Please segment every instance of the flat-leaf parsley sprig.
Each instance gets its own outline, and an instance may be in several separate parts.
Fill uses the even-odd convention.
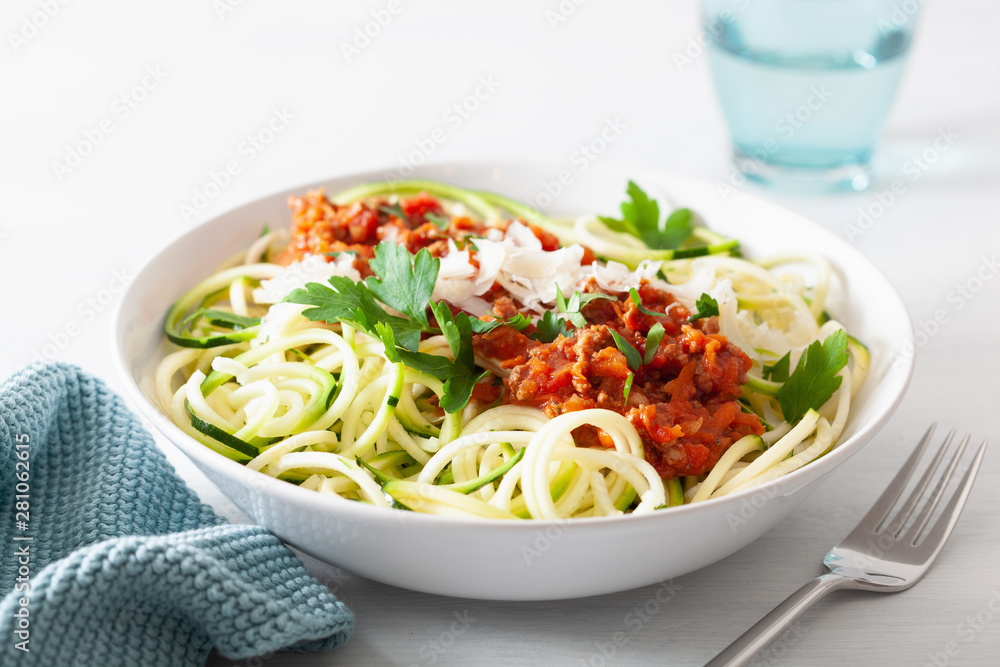
[[[790,372],[791,353],[787,353],[772,365],[763,365],[762,377],[748,376],[747,387],[754,392],[777,399],[784,419],[792,425],[801,420],[810,409],[819,410],[840,387],[842,380],[839,373],[849,363],[848,345],[849,337],[843,329],[830,333],[823,342],[814,341],[805,349],[794,370]]]
[[[698,224],[692,211],[687,208],[678,208],[662,219],[660,205],[631,179],[626,188],[628,200],[620,204],[621,218],[598,216],[596,221],[607,230],[638,239],[647,248],[642,250],[632,248],[627,251],[617,244],[608,245],[607,240],[587,233],[586,242],[599,257],[607,257],[634,266],[647,259],[660,260],[682,259],[722,253],[738,254],[739,242],[735,239],[727,239]]]
[[[842,379],[838,374],[848,363],[848,337],[845,331],[841,329],[831,334],[821,343],[817,341],[812,342],[801,357],[795,369],[776,392],[785,420],[793,424],[798,422],[811,409],[817,410],[829,400],[841,385]]]
[[[473,318],[463,311],[453,315],[447,304],[430,300],[441,262],[425,248],[412,256],[405,248],[389,241],[383,241],[374,249],[374,257],[369,264],[375,275],[360,283],[344,276],[332,276],[327,284],[310,283],[291,292],[283,301],[310,306],[302,314],[312,321],[346,323],[381,341],[385,347],[386,357],[394,363],[400,363],[441,380],[445,386],[440,405],[447,412],[457,412],[468,404],[474,385],[486,374],[476,370],[471,339],[474,333],[485,333],[502,324],[524,329],[531,322],[521,314],[510,320],[485,321]],[[423,334],[443,334],[455,359],[417,351]],[[434,316],[434,324],[428,316],[428,308]],[[386,307],[401,314],[391,314]]]

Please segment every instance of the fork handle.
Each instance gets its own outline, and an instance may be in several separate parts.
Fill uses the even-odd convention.
[[[758,653],[792,626],[801,614],[830,592],[851,586],[851,581],[844,577],[828,573],[815,578],[797,590],[742,635],[711,661],[705,667],[736,667],[748,664]]]

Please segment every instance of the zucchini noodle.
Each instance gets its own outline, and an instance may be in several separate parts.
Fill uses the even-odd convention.
[[[534,278],[502,273],[495,281],[519,295],[532,325],[541,325],[540,313],[557,312],[548,292],[566,280],[596,280],[606,291],[619,292],[647,283],[668,293],[693,314],[707,295],[717,304],[718,333],[747,356],[751,365],[738,400],[743,410],[759,416],[765,432],[736,438],[707,473],[665,480],[648,459],[643,436],[626,415],[604,408],[574,409],[550,418],[540,408],[473,397],[459,409],[448,413],[440,406],[453,387],[431,374],[409,366],[367,328],[343,321],[311,321],[304,305],[281,301],[291,290],[339,276],[361,280],[350,258],[322,258],[290,263],[280,258],[290,239],[285,231],[268,232],[180,298],[166,315],[165,333],[175,348],[161,360],[152,382],[161,408],[187,435],[250,469],[322,494],[381,507],[460,517],[556,520],[649,512],[676,504],[702,502],[769,483],[823,456],[837,444],[868,369],[867,349],[848,337],[849,363],[838,370],[835,390],[827,401],[808,410],[793,424],[783,418],[783,380],[775,369],[781,360],[794,370],[814,346],[844,328],[825,311],[833,273],[827,259],[811,253],[785,254],[751,261],[737,256],[738,243],[697,225],[676,249],[652,250],[635,236],[610,229],[594,215],[565,223],[500,195],[426,181],[362,184],[329,198],[334,206],[374,198],[397,207],[401,197],[425,193],[440,199],[448,212],[496,226],[515,217],[555,236],[561,245],[582,244],[606,263],[589,267],[576,259],[557,267],[539,266]],[[455,365],[462,361],[443,326],[441,335],[423,335],[415,351]],[[519,248],[493,233],[471,239],[487,262],[517,256]],[[496,387],[510,370],[476,352],[475,365],[488,371]],[[470,284],[455,311],[482,309],[480,286]],[[595,429],[603,446],[585,446],[574,433],[583,427]],[[446,279],[453,294],[466,266],[453,264]],[[521,297],[546,282],[542,296]],[[539,265],[526,254],[518,265]],[[448,253],[462,253],[451,239]]]

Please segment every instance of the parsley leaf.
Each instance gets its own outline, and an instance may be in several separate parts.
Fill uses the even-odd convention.
[[[518,313],[514,318],[504,321],[503,324],[513,327],[518,331],[522,331],[532,324],[531,319],[526,316],[522,313]]]
[[[705,293],[703,293],[696,301],[697,312],[690,316],[689,321],[694,321],[696,320],[719,315],[719,310],[717,300]]]
[[[532,334],[531,338],[545,343],[549,343],[555,340],[561,335],[566,336],[569,332],[569,328],[567,322],[563,318],[559,317],[552,311],[546,311],[540,319],[536,322],[537,332]]]
[[[410,220],[401,207],[402,206],[398,203],[390,205],[383,205],[378,207],[381,212],[394,216],[405,222],[408,226],[411,224]]]
[[[440,405],[447,412],[453,413],[463,409],[468,403],[475,385],[488,374],[487,370],[477,374],[453,374],[445,381],[444,392]]]
[[[329,257],[336,258],[340,256],[345,254],[357,257],[358,253],[356,250],[338,250],[336,251],[332,251],[324,252],[323,255]]]
[[[453,316],[450,308],[443,302],[432,303],[430,305],[438,325],[454,356],[457,364],[471,373],[475,366],[473,358],[473,350],[471,345],[472,327],[469,316],[461,312]],[[467,340],[471,344],[464,344]]]
[[[447,229],[450,225],[450,220],[446,217],[438,215],[432,212],[429,212],[424,215],[425,220],[432,223],[440,229],[443,230]]]
[[[626,233],[644,240],[644,235],[647,230],[658,230],[659,224],[659,205],[655,200],[651,200],[645,192],[634,182],[629,180],[626,191],[631,201],[621,203],[620,208],[623,216],[621,220],[602,216],[598,218],[612,231]]]
[[[488,374],[486,371],[476,374],[471,359],[468,368],[465,362],[452,360],[442,356],[412,351],[397,346],[391,328],[380,322],[375,324],[374,332],[384,344],[387,358],[394,363],[402,363],[409,367],[432,376],[444,382],[444,391],[439,405],[447,412],[455,412],[464,408],[470,399],[472,391],[476,383]],[[460,352],[456,357],[465,358],[464,349],[466,347],[471,358],[471,334],[460,343]]]
[[[289,294],[284,301],[310,306],[302,313],[312,321],[339,321],[347,323],[379,339],[383,344],[387,359],[433,376],[445,383],[440,405],[447,413],[461,410],[469,401],[475,384],[486,375],[485,371],[476,373],[472,341],[473,331],[487,331],[506,322],[485,322],[471,318],[463,312],[453,315],[447,303],[430,301],[440,262],[424,249],[413,256],[404,248],[390,242],[384,242],[375,248],[375,257],[369,264],[376,275],[359,284],[344,276],[332,276],[327,284],[309,283]],[[439,333],[443,334],[455,359],[417,351],[422,333]],[[512,326],[527,327],[531,321],[520,314],[509,322]],[[428,307],[433,311],[437,326],[431,326],[427,314]],[[403,316],[388,313],[386,306],[400,312]]]
[[[693,215],[690,209],[682,208],[674,211],[668,216],[664,223],[662,232],[660,234],[660,247],[665,248],[672,249],[676,248],[691,235],[693,224]]]
[[[465,250],[469,248],[475,251],[479,250],[475,243],[471,240],[476,236],[468,234],[463,236],[456,240],[456,247],[460,250]]]
[[[660,220],[660,211],[658,203],[652,199],[634,181],[628,181],[626,192],[630,200],[621,204],[622,220],[602,216],[598,218],[612,231],[629,234],[642,240],[648,247],[656,249],[675,249],[690,236],[693,224],[693,214],[689,209],[683,208],[672,212],[661,225]]]
[[[582,293],[575,290],[568,300],[562,293],[560,287],[556,284],[557,294],[557,307],[559,311],[567,315],[567,320],[579,328],[587,326],[587,322],[581,312],[582,307],[591,301],[598,299],[603,299],[614,300],[613,296],[597,292],[589,293]]]
[[[332,322],[344,320],[354,324],[363,329],[367,329],[372,322],[389,316],[373,299],[367,289],[344,276],[334,276],[328,279],[328,285],[314,282],[307,283],[304,287],[295,289],[285,297],[284,301],[298,304],[315,306],[303,311],[303,315],[313,321],[323,321]]]
[[[642,305],[641,297],[640,296],[635,288],[630,288],[629,293],[631,299],[639,311],[650,316],[663,316],[664,313],[653,311],[646,308]]]
[[[818,409],[827,402],[840,386],[843,379],[836,374],[848,364],[847,335],[842,329],[828,336],[822,344],[815,340],[806,350],[793,372],[778,391],[777,395],[785,420],[793,424],[797,422],[811,409]]]
[[[624,220],[628,221],[640,232],[640,236],[644,239],[651,230],[658,230],[660,212],[658,203],[652,199],[633,181],[629,181],[626,192],[631,201],[621,203],[621,209]]]
[[[646,337],[645,351],[643,357],[643,363],[648,365],[652,361],[665,334],[665,330],[662,324],[657,321],[649,330]]]
[[[638,371],[642,364],[642,358],[634,346],[622,337],[618,332],[613,329],[609,329],[617,347],[625,356],[628,366],[634,371]]]
[[[526,328],[531,325],[531,320],[522,313],[518,313],[514,318],[507,320],[493,319],[495,320],[483,320],[476,318],[470,318],[470,324],[473,332],[479,334],[487,333],[499,326],[503,325],[510,326],[518,331],[522,331]]]
[[[762,369],[762,375],[764,379],[776,382],[784,382],[788,380],[790,369],[790,352],[787,353],[773,365],[764,365]]]
[[[606,227],[612,231],[629,234],[638,238],[641,238],[639,232],[630,221],[620,220],[604,216],[598,216],[598,218]]]
[[[395,338],[391,327],[383,322],[376,322],[373,327],[373,332],[383,343],[385,349],[386,357],[391,363],[401,363],[402,360],[399,349],[396,344]]]
[[[305,287],[294,290],[285,298],[286,302],[315,306],[302,312],[310,321],[344,321],[364,331],[373,332],[376,323],[381,322],[391,327],[397,340],[408,349],[416,350],[424,327],[406,318],[390,314],[376,302],[370,290],[363,284],[357,283],[344,276],[334,276],[329,279],[329,286],[318,283],[307,283]]]
[[[390,241],[382,241],[375,249],[373,258],[370,262],[371,268],[379,278],[369,277],[365,282],[366,287],[382,302],[416,321],[426,330],[428,323],[426,309],[432,295],[440,263],[426,248],[421,249],[414,257],[405,248]]]

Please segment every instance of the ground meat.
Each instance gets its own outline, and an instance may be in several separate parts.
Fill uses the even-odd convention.
[[[534,325],[519,332],[506,324],[473,338],[473,347],[480,361],[505,377],[502,385],[488,382],[477,383],[472,397],[483,405],[503,399],[504,403],[536,406],[552,417],[565,412],[599,407],[621,413],[635,426],[645,444],[645,456],[663,478],[705,474],[737,438],[765,431],[756,415],[743,412],[737,399],[751,364],[748,357],[719,334],[716,317],[689,322],[690,313],[667,292],[644,283],[637,289],[642,308],[625,293],[609,294],[611,298],[590,300],[580,311],[588,323],[549,343],[539,342]],[[470,237],[485,236],[490,226],[466,217],[446,217],[439,201],[426,193],[400,199],[395,209],[383,198],[373,198],[342,206],[333,204],[320,189],[289,200],[293,214],[292,241],[277,261],[286,264],[309,255],[329,256],[339,251],[354,251],[354,267],[365,277],[372,274],[369,264],[377,244],[385,239],[400,244],[413,254],[425,247],[434,257],[445,254],[450,238],[461,248]],[[648,331],[658,322],[666,332],[648,363],[632,369],[614,341],[613,330],[645,359]],[[504,288],[496,283],[482,296],[492,307],[494,317],[507,321],[518,314],[518,307]],[[588,425],[573,431],[580,446],[614,446],[607,434]],[[560,247],[557,237],[522,220],[548,252]],[[593,252],[585,248],[583,265],[594,262]],[[592,279],[582,291],[602,292]],[[432,214],[449,220],[443,229]],[[478,266],[475,249],[470,248],[472,263]],[[497,226],[505,231],[510,221]],[[628,397],[624,389],[631,378]]]
[[[414,254],[425,247],[436,258],[446,254],[449,239],[455,241],[459,248],[464,248],[468,239],[485,236],[489,229],[496,228],[505,231],[512,221],[492,225],[463,216],[448,217],[438,200],[425,192],[398,200],[398,208],[403,216],[396,215],[386,198],[376,197],[341,206],[328,201],[322,188],[300,197],[288,197],[293,216],[290,245],[276,258],[277,263],[288,264],[310,255],[326,256],[332,261],[334,253],[346,251],[355,253],[354,267],[365,277],[372,275],[368,262],[374,255],[374,247],[384,240],[398,243]],[[538,226],[518,220],[532,231],[545,250],[556,250],[559,246],[558,239]],[[449,223],[443,227],[427,219],[432,213]],[[586,248],[583,264],[594,262],[593,253]],[[478,266],[473,248],[471,254],[472,263]]]
[[[608,327],[601,325],[580,329],[571,337],[561,337],[549,344],[536,344],[527,349],[525,361],[511,368],[511,373],[506,379],[507,393],[504,402],[539,407],[551,417],[566,412],[590,408],[603,408],[622,412],[625,405],[624,388],[629,372],[625,357],[616,347]]]
[[[688,311],[673,301],[669,294],[645,284],[638,290],[644,308],[657,314],[644,313],[627,295],[590,301],[582,310],[589,324],[549,343],[539,343],[504,326],[475,341],[478,353],[496,358],[509,353],[502,365],[511,371],[505,382],[504,402],[538,407],[551,417],[577,410],[602,407],[625,415],[643,438],[646,458],[663,478],[707,473],[731,444],[747,434],[761,434],[765,430],[756,415],[744,412],[737,401],[751,363],[745,353],[718,334],[714,317],[687,323]],[[612,328],[644,357],[649,329],[658,321],[666,331],[650,362],[633,371],[611,335]],[[573,431],[580,446],[612,445],[606,435],[591,426]],[[626,400],[625,386],[631,373],[634,379]]]

